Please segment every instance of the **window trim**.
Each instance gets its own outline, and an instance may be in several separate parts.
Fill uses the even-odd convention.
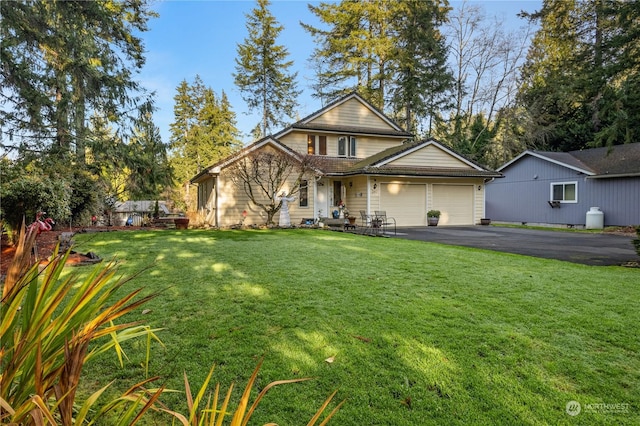
[[[569,181],[565,182],[550,182],[550,201],[556,201],[560,203],[567,203],[567,204],[571,203],[573,204],[578,203],[578,181]],[[574,185],[575,189],[575,200],[566,200],[566,186],[569,185]],[[554,188],[557,186],[562,186],[563,190],[563,200],[556,200],[554,197]]]
[[[337,143],[337,151],[338,157],[347,157],[352,158],[356,157],[357,141],[356,136],[352,135],[339,135]],[[342,151],[345,152],[341,154],[341,146],[342,144]]]
[[[307,134],[307,155],[318,155],[327,156],[327,135]]]

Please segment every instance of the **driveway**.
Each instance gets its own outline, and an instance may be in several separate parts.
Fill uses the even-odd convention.
[[[553,231],[524,229],[493,226],[477,226],[455,227],[438,226],[431,227],[399,228],[397,238],[435,242],[446,244],[479,248],[544,258],[555,259],[590,265],[619,265],[629,262],[636,262],[640,260],[632,244],[633,237],[609,234]]]

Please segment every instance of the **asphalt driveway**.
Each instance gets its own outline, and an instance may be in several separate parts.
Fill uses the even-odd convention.
[[[431,227],[399,228],[397,238],[402,238],[478,248],[544,258],[555,259],[590,265],[621,265],[628,262],[636,262],[640,260],[632,244],[633,237],[617,235],[597,233],[565,232],[502,227],[496,226],[480,226],[452,227],[438,226]]]

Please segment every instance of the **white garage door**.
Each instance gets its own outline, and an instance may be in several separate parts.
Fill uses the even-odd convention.
[[[382,183],[381,190],[380,210],[386,210],[387,216],[395,218],[398,226],[422,226],[426,225],[426,185],[422,184],[410,184]]]
[[[474,225],[474,220],[473,207],[474,187],[471,185],[443,185],[433,184],[433,206],[429,208],[437,209],[441,211],[439,224],[446,225]]]

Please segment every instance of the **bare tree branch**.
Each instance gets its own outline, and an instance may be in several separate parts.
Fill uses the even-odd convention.
[[[231,181],[246,194],[251,202],[267,214],[267,224],[273,224],[273,218],[282,206],[282,201],[276,201],[276,196],[286,188],[288,196],[299,194],[301,183],[305,176],[317,170],[315,156],[294,154],[273,150],[262,150],[247,155],[237,161],[229,168]]]

